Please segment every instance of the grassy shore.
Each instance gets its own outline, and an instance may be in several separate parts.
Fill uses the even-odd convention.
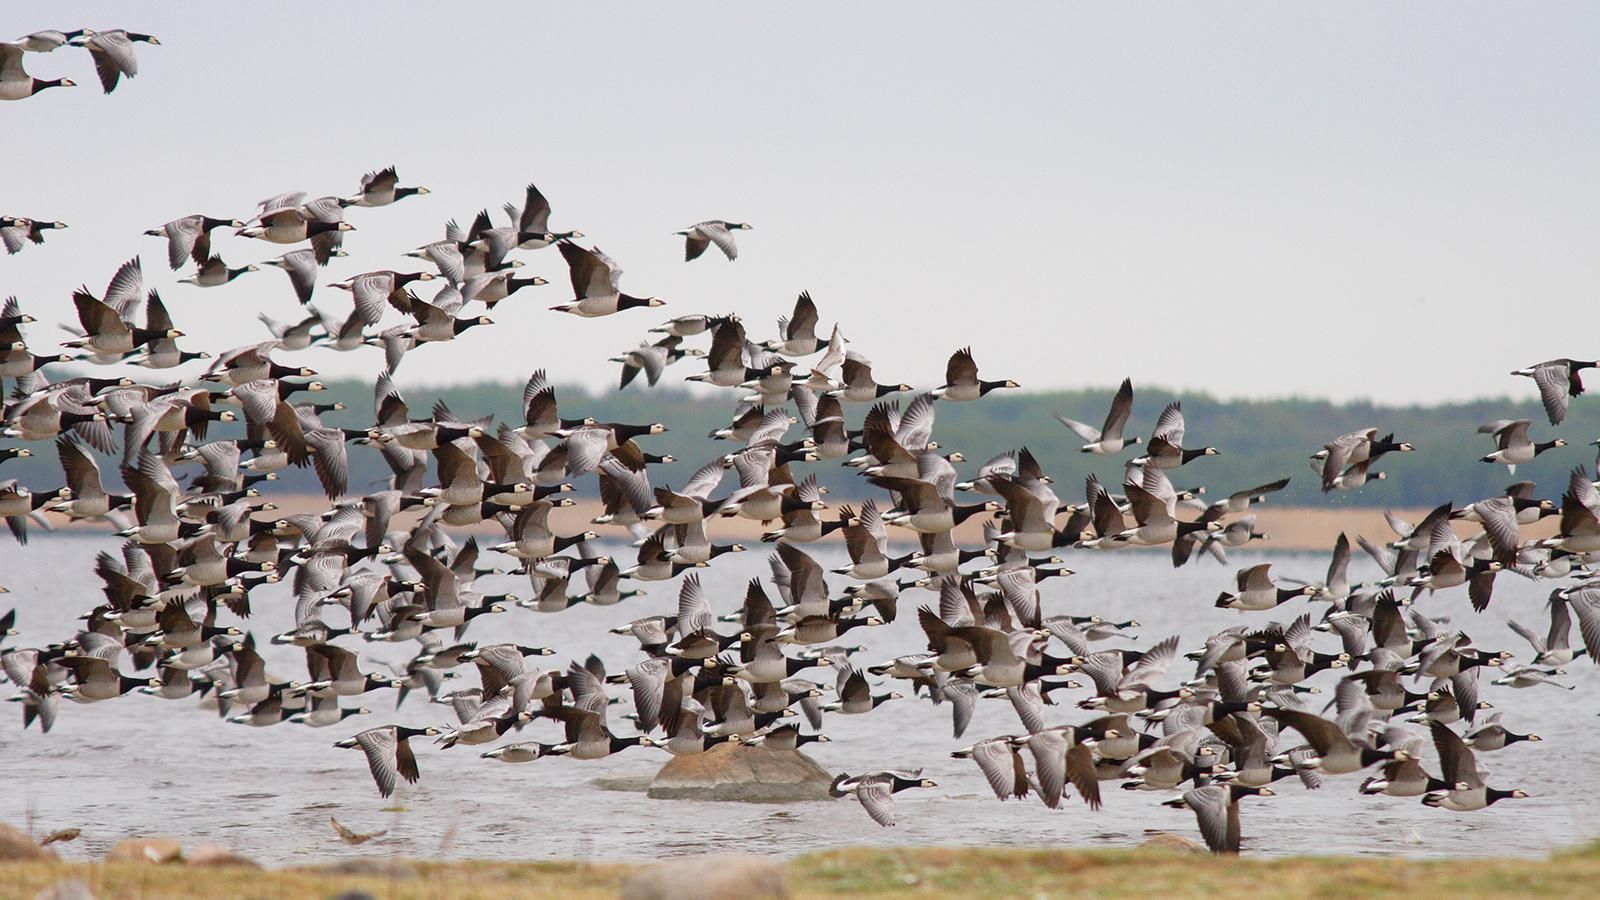
[[[1456,859],[1430,861],[1336,857],[1229,859],[1164,850],[850,849],[807,854],[786,865],[788,886],[795,897],[1030,897],[1087,894],[1099,896],[1208,896],[1269,890],[1284,896],[1583,896],[1600,876],[1599,842],[1542,860]],[[361,890],[378,897],[413,898],[616,897],[635,868],[620,864],[459,862],[396,864],[396,874],[332,874],[312,868],[266,870],[73,863],[0,864],[0,897],[29,897],[62,881],[80,880],[98,897],[327,897],[342,891]]]

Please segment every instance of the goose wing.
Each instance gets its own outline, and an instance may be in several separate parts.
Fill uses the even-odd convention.
[[[1600,589],[1586,588],[1569,597],[1568,601],[1573,613],[1578,619],[1579,631],[1589,657],[1600,665]]]
[[[701,236],[697,229],[692,229],[686,234],[685,247],[685,261],[691,261],[701,256],[710,245],[709,239]]]
[[[716,245],[730,261],[737,258],[738,250],[733,238],[725,222],[713,220],[697,224],[690,232],[701,235],[699,252],[695,253],[696,257],[704,251],[704,242],[708,241]],[[691,236],[690,241],[696,240]]]
[[[168,243],[168,258],[170,268],[175,271],[180,269],[191,257],[197,265],[210,256],[209,247],[209,239],[205,240],[206,247],[203,251],[199,249],[201,240],[207,238],[202,215],[193,215],[174,220],[163,226],[163,231]]]
[[[1508,620],[1507,625],[1514,632],[1525,639],[1532,647],[1536,655],[1542,655],[1547,649],[1544,637],[1537,634],[1527,627],[1513,620]]]
[[[697,574],[692,572],[684,577],[680,590],[679,597],[677,626],[681,638],[709,630],[713,625],[714,619]]]
[[[64,473],[67,485],[72,488],[74,498],[99,497],[104,495],[99,469],[93,458],[87,454],[75,438],[64,436],[56,440],[59,461]],[[0,625],[1,632],[4,625]]]
[[[136,76],[139,71],[131,37],[121,29],[94,33],[90,38],[89,45],[91,50],[99,50],[114,64],[120,72],[131,78]]]
[[[1058,806],[1067,782],[1067,738],[1060,730],[1048,730],[1031,735],[1026,742],[1035,763],[1034,771],[1039,795],[1046,806],[1053,809]]]
[[[1176,657],[1179,644],[1178,636],[1174,635],[1157,644],[1145,653],[1123,673],[1118,686],[1124,688],[1148,684],[1164,675]]]
[[[1152,431],[1152,439],[1161,438],[1176,446],[1181,446],[1185,435],[1185,422],[1180,401],[1173,401],[1166,406],[1158,417],[1156,424]]]
[[[660,721],[662,702],[671,663],[665,658],[651,658],[624,671],[632,692],[640,729],[647,732],[653,730]]]
[[[884,827],[894,827],[896,823],[894,802],[891,784],[888,779],[865,778],[858,783],[855,793],[860,804],[874,822]]]
[[[1571,616],[1568,601],[1557,592],[1553,592],[1548,603],[1550,614],[1550,625],[1544,648],[1564,650],[1570,647]]]
[[[418,777],[415,760],[407,744],[403,744],[398,738],[394,726],[372,729],[356,735],[354,739],[364,754],[373,778],[381,796],[387,798],[394,792],[399,777],[405,777],[408,782],[415,783]],[[404,745],[404,767],[399,753]]]
[[[1240,592],[1272,590],[1275,586],[1270,573],[1271,563],[1264,563],[1240,570],[1237,574],[1237,586]]]
[[[974,744],[971,756],[997,797],[1002,800],[1026,795],[1028,788],[1027,775],[1020,757],[1006,738],[995,738]]]
[[[1022,686],[1006,688],[1006,695],[1023,726],[1030,733],[1036,733],[1045,730],[1044,705],[1041,699],[1037,682],[1033,682]]]
[[[1485,531],[1495,552],[1495,558],[1504,563],[1514,562],[1520,538],[1514,502],[1509,496],[1503,496],[1479,502],[1477,508]]]
[[[617,284],[621,275],[621,269],[597,248],[585,249],[569,241],[562,241],[558,246],[569,267],[569,274],[576,297],[580,299],[617,294]]]
[[[953,737],[961,738],[974,716],[978,699],[977,687],[973,682],[965,680],[949,682],[943,689],[944,698],[951,701],[953,718]]]
[[[1102,431],[1088,424],[1071,419],[1057,413],[1054,418],[1087,443],[1094,443],[1102,440]]]
[[[304,442],[311,451],[311,463],[319,481],[329,499],[336,499],[345,493],[348,483],[349,467],[347,450],[342,431],[334,428],[317,428],[304,434]]]
[[[308,304],[312,298],[318,269],[313,251],[302,249],[289,252],[280,257],[281,268],[285,271],[300,303]]]
[[[366,325],[376,325],[382,317],[385,306],[395,288],[395,281],[392,273],[384,271],[362,273],[351,279],[350,285],[356,309]]]
[[[1477,769],[1475,756],[1462,739],[1446,725],[1432,720],[1429,725],[1435,748],[1439,756],[1443,780],[1453,785],[1463,783],[1470,789],[1482,787],[1482,780]]]
[[[1184,804],[1194,812],[1201,833],[1209,849],[1215,853],[1237,852],[1237,843],[1230,839],[1237,834],[1230,826],[1231,804],[1227,785],[1208,785],[1187,791],[1183,796]]]
[[[1133,387],[1129,378],[1125,378],[1114,397],[1103,427],[1096,438],[1085,438],[1091,442],[1102,438],[1114,440],[1119,439],[1123,436],[1125,427],[1131,413],[1133,394]]]
[[[398,184],[397,168],[392,165],[384,169],[367,173],[360,178],[360,192],[364,194],[369,193],[384,193],[393,191]]]
[[[551,211],[548,201],[535,185],[531,183],[526,186],[524,206],[517,217],[518,231],[523,232],[536,232],[543,233],[548,231],[548,221]]]
[[[136,58],[130,41],[123,34],[108,32],[94,35],[87,47],[90,53],[105,94],[111,94],[118,84],[121,76],[125,73],[132,77],[136,74],[137,66]]]
[[[978,381],[978,367],[972,354],[970,347],[956,351],[950,358],[947,364],[945,383],[949,385],[976,385]]]
[[[79,321],[86,335],[90,337],[113,335],[130,330],[126,324],[112,307],[96,298],[83,287],[73,293],[73,299]]]
[[[1261,713],[1273,718],[1283,727],[1291,728],[1300,733],[1305,740],[1310,743],[1320,756],[1326,756],[1334,747],[1351,746],[1348,738],[1335,722],[1302,711],[1268,708]]]
[[[1540,392],[1541,400],[1551,425],[1561,425],[1566,416],[1568,403],[1569,369],[1565,364],[1543,364],[1534,369],[1533,378]]]

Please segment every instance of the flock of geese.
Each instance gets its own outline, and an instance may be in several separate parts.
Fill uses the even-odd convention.
[[[159,45],[160,41],[152,35],[118,29],[103,31],[79,29],[72,31],[49,30],[36,32],[10,42],[0,42],[0,100],[20,100],[30,98],[49,88],[77,86],[70,78],[42,79],[29,75],[24,66],[26,53],[45,54],[67,46],[88,49],[104,93],[111,94],[123,77],[133,78],[139,73],[134,43]]]
[[[1575,468],[1559,501],[1539,497],[1528,481],[1460,508],[1444,502],[1415,525],[1390,516],[1393,540],[1356,538],[1385,574],[1369,584],[1350,581],[1351,541],[1340,535],[1325,580],[1310,585],[1273,577],[1270,562],[1245,567],[1214,605],[1249,615],[1187,649],[1174,636],[1140,646],[1108,601],[1101,616],[1052,614],[1047,580],[1066,581],[1063,554],[1170,547],[1174,566],[1259,539],[1251,509],[1287,477],[1206,502],[1171,479],[1219,450],[1189,440],[1180,404],[1167,405],[1147,436],[1130,434],[1133,382],[1122,382],[1101,428],[1061,417],[1086,454],[1128,458],[1116,492],[1089,476],[1081,503],[1061,499],[1027,447],[1002,451],[966,475],[933,435],[937,409],[1019,385],[984,376],[971,350],[956,350],[935,390],[878,381],[871,364],[803,293],[772,339],[753,340],[737,314],[676,316],[618,358],[624,387],[640,375],[653,386],[678,362],[737,404],[717,451],[681,486],[651,480],[662,422],[603,422],[561,403],[546,371],[527,379],[520,422],[461,417],[441,403],[417,415],[391,379],[407,356],[494,323],[486,312],[547,280],[518,273],[553,246],[568,269],[573,298],[549,309],[591,319],[663,303],[623,291],[620,266],[574,231],[552,231],[550,203],[532,184],[498,227],[486,211],[406,253],[430,269],[370,271],[331,285],[351,297],[344,315],[312,305],[322,266],[345,253],[346,213],[428,194],[389,168],[364,176],[351,197],[286,193],[262,202],[251,220],[193,214],[151,229],[186,282],[212,289],[258,269],[224,264],[213,232],[294,248],[266,263],[284,271],[305,316],[288,324],[264,317],[262,340],[212,353],[191,349],[135,256],[100,291],[73,292],[72,338],[48,353],[28,331],[44,304],[7,299],[0,313],[0,378],[9,381],[0,461],[53,450],[61,464],[60,486],[0,481],[0,514],[20,542],[37,521],[107,522],[123,543],[94,561],[103,590],[75,635],[28,635],[0,654],[25,726],[50,730],[61,698],[88,705],[136,692],[174,700],[196,697],[240,725],[343,727],[369,693],[422,694],[453,707],[454,725],[366,727],[333,745],[361,751],[381,796],[421,777],[411,740],[426,736],[508,765],[558,756],[595,761],[637,747],[694,755],[721,743],[788,751],[821,740],[826,716],[864,714],[909,697],[949,711],[960,739],[980,702],[1010,705],[1018,727],[951,753],[976,765],[998,798],[1102,806],[1104,782],[1172,796],[1167,805],[1192,810],[1211,850],[1238,852],[1242,800],[1367,772],[1357,789],[1467,813],[1525,793],[1486,782],[1476,757],[1539,738],[1482,709],[1481,678],[1509,688],[1562,687],[1560,667],[1600,651],[1600,591],[1585,564],[1600,550],[1600,495],[1590,474]],[[498,617],[624,602],[647,613],[616,632],[638,639],[640,661],[609,673],[597,657],[544,668],[550,649],[501,640]],[[287,359],[307,347],[383,349],[369,426],[326,425],[315,372]],[[1530,644],[1524,653],[1478,647],[1463,629],[1506,573],[1552,581],[1547,627],[1513,626]],[[699,570],[744,547],[712,542],[705,523],[724,516],[762,523],[772,576],[750,581],[736,604],[705,587]],[[1310,457],[1324,491],[1357,490],[1408,443],[1369,428],[1334,438]],[[44,32],[4,46],[5,90],[16,93],[21,54],[80,44],[132,76],[131,32]],[[838,775],[831,786],[883,826],[895,824],[895,794],[933,784],[919,768]],[[927,651],[858,665],[846,633],[890,626],[909,599]],[[1515,372],[1535,380],[1552,424],[1560,423],[1590,361],[1557,359]],[[265,490],[286,467],[312,469],[330,502],[323,511],[280,516]],[[1497,448],[1483,459],[1513,468],[1562,442],[1533,442],[1527,420],[1486,424]],[[261,637],[248,629],[258,587],[291,582],[295,627]],[[203,360],[195,378],[47,377],[45,365],[69,362],[166,370]],[[746,223],[708,219],[680,232],[688,261],[714,246],[731,261]],[[830,511],[810,464],[849,466],[877,492]],[[347,485],[349,448],[380,454],[394,472],[387,489],[355,497]],[[557,534],[549,515],[591,485],[604,507],[591,532]],[[484,593],[476,580],[506,559],[530,580],[530,598]],[[365,667],[361,648],[376,641],[413,647],[409,663],[388,673]],[[268,672],[257,640],[304,649],[305,675]],[[837,532],[850,562],[829,572],[806,548]],[[1332,715],[1308,707],[1308,678],[1334,670]],[[1301,596],[1327,606],[1285,623],[1263,615]],[[488,524],[506,537],[488,546],[452,534]],[[1556,536],[1524,541],[1521,528],[1558,515]],[[956,528],[977,519],[983,542],[957,543]],[[444,692],[457,670],[475,673],[477,686]],[[0,618],[0,644],[17,635],[15,610]],[[623,735],[610,708],[625,699],[633,708]],[[628,547],[629,560],[602,553],[602,539]],[[1453,522],[1482,526],[1464,540]],[[642,598],[642,582],[669,585]]]

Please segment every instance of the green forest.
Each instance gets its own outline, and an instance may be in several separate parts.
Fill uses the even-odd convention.
[[[1400,407],[1293,398],[1243,401],[1139,387],[1129,431],[1145,435],[1168,400],[1181,399],[1187,422],[1187,446],[1216,446],[1222,454],[1198,459],[1172,474],[1180,489],[1204,485],[1213,497],[1291,475],[1293,483],[1273,500],[1278,504],[1418,507],[1450,501],[1459,505],[1497,493],[1513,480],[1538,481],[1541,496],[1559,497],[1571,467],[1594,465],[1594,448],[1588,445],[1600,432],[1600,401],[1575,397],[1567,420],[1560,428],[1549,427],[1530,382],[1526,396],[1441,405]],[[1058,392],[998,392],[974,403],[938,403],[935,434],[944,451],[960,450],[968,460],[958,467],[966,475],[998,452],[1026,446],[1056,480],[1056,490],[1068,503],[1082,500],[1082,479],[1092,471],[1106,484],[1120,483],[1122,460],[1137,455],[1137,447],[1113,459],[1079,453],[1080,440],[1055,420],[1054,412],[1099,424],[1114,388]],[[634,385],[626,390],[596,393],[577,386],[557,387],[563,417],[591,416],[602,422],[666,422],[670,433],[647,439],[649,450],[677,456],[678,463],[651,469],[656,484],[678,484],[705,461],[730,449],[729,443],[707,439],[708,432],[728,424],[736,391],[692,392],[679,387]],[[1338,434],[1370,425],[1416,445],[1416,452],[1390,454],[1376,467],[1388,476],[1357,491],[1322,495],[1308,457]],[[413,418],[425,416],[434,400],[443,399],[460,417],[490,416],[520,425],[521,381],[430,389],[404,387]],[[1478,425],[1499,418],[1529,418],[1536,442],[1563,437],[1569,446],[1548,451],[1510,477],[1504,467],[1478,461],[1495,447],[1490,437],[1476,432]],[[371,383],[332,380],[317,401],[344,401],[347,410],[325,415],[326,424],[355,428],[373,423]],[[0,473],[40,489],[59,484],[52,446],[35,444],[36,458],[9,462]],[[813,470],[838,500],[862,496],[869,488],[854,470],[831,464],[795,464],[797,476]],[[388,476],[376,450],[351,446],[351,492],[365,492]],[[283,472],[275,491],[316,490],[314,479],[304,472]],[[868,406],[854,403],[845,410],[851,429],[858,428]],[[229,436],[241,426],[215,426],[212,437]],[[107,483],[117,481],[113,465],[105,465]],[[797,424],[787,440],[805,436]]]

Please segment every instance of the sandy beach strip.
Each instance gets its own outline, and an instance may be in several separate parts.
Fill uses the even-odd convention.
[[[1258,550],[1330,551],[1341,531],[1352,539],[1362,534],[1375,543],[1388,543],[1396,538],[1379,507],[1281,507],[1264,504],[1253,507],[1257,531],[1269,536],[1251,545]],[[571,534],[592,529],[604,539],[627,540],[629,535],[619,527],[591,525],[593,519],[604,513],[599,500],[582,497],[572,506],[553,510],[549,521],[556,534]],[[762,535],[780,523],[764,524],[740,517],[714,516],[707,520],[707,532],[714,543],[759,544]],[[328,509],[328,500],[315,494],[270,495],[278,514],[321,513]],[[956,541],[964,547],[983,543],[982,524],[988,517],[979,514],[956,529]],[[1551,516],[1521,529],[1523,541],[1555,535],[1558,517]],[[497,542],[504,534],[495,522],[485,522],[473,527],[451,528],[452,533],[493,537]],[[907,529],[890,527],[891,544],[915,545],[917,536]],[[1415,524],[1428,513],[1427,508],[1391,510],[1400,518]],[[1468,537],[1480,531],[1476,524],[1460,521],[1453,523],[1459,536]],[[396,519],[397,526],[408,527],[421,517],[420,510],[411,510]],[[105,530],[105,523],[78,523],[66,526],[71,530]],[[831,504],[821,515],[825,521],[836,518],[838,506],[859,504]],[[823,543],[840,543],[837,533],[824,538]],[[53,524],[66,525],[59,516],[50,516]],[[256,513],[257,519],[265,519],[268,513]]]

